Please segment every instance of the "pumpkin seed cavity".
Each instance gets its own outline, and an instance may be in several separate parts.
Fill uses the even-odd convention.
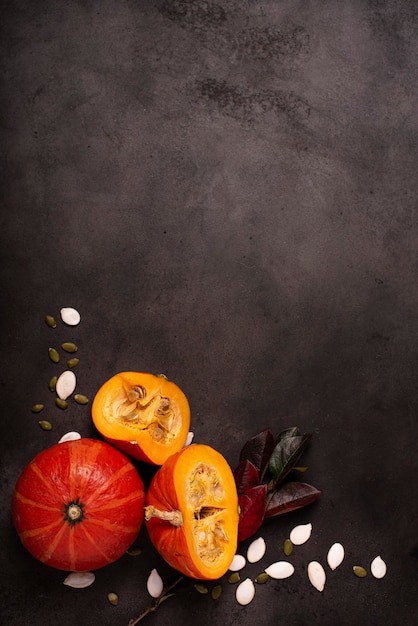
[[[116,417],[117,421],[129,426],[135,430],[146,430],[150,436],[154,441],[166,444],[174,439],[179,428],[180,422],[178,409],[169,398],[164,396],[158,391],[152,395],[149,395],[145,387],[141,385],[136,385],[126,390],[122,389],[115,399],[113,406],[113,413]]]
[[[218,502],[223,498],[224,492],[221,480],[217,470],[208,464],[201,463],[196,466],[189,479],[187,487],[187,501],[194,507],[194,514],[193,533],[198,553],[203,562],[211,564],[221,557],[229,540],[224,530],[223,516],[225,508],[216,506],[216,502]]]

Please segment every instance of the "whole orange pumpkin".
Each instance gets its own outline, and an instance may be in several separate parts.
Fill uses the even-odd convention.
[[[155,474],[147,493],[145,515],[147,529],[151,540],[156,549],[172,567],[192,578],[211,580],[220,578],[228,569],[236,552],[239,519],[238,500],[235,482],[231,469],[224,457],[212,447],[202,444],[193,444],[171,456]]]
[[[97,392],[92,405],[92,418],[97,429],[105,439],[132,457],[151,464],[162,465],[167,458],[184,446],[190,426],[190,408],[186,396],[178,386],[164,376],[140,372],[122,372],[115,375],[105,382]]]
[[[143,482],[131,461],[123,454],[108,444],[94,439],[83,438],[78,440],[57,444],[37,455],[27,466],[17,481],[12,502],[13,523],[24,546],[35,558],[54,568],[72,571],[86,571],[100,568],[120,558],[137,537],[143,521],[143,509],[145,497]]]

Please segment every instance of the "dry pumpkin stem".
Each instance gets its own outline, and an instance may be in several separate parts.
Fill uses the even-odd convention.
[[[160,595],[154,601],[153,605],[148,607],[136,618],[130,620],[127,626],[135,626],[141,621],[149,614],[156,611],[162,602],[163,602],[175,594],[169,593],[182,582],[184,578],[180,577],[174,581],[174,582],[163,589]]]

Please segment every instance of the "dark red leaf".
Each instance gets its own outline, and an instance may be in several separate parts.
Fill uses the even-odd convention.
[[[240,461],[249,460],[257,469],[259,476],[259,482],[261,482],[267,469],[271,455],[275,447],[274,437],[270,429],[267,428],[248,440],[243,447],[240,453]]]
[[[234,470],[234,476],[237,488],[238,494],[243,493],[247,489],[259,485],[259,476],[257,468],[247,459],[240,463],[238,467]]]
[[[291,482],[289,481],[270,494],[266,506],[265,517],[271,517],[301,508],[313,502],[321,495],[321,491],[312,486],[302,482]]]
[[[241,541],[248,538],[256,532],[263,522],[265,512],[267,491],[267,485],[263,484],[247,489],[244,493],[240,495],[238,500],[240,508],[240,515],[238,535],[238,540]]]

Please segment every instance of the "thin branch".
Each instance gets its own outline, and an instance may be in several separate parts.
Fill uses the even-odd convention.
[[[160,604],[168,597],[170,597],[166,595],[179,584],[183,581],[183,577],[180,577],[168,586],[164,588],[159,597],[154,600],[154,604],[148,607],[136,618],[130,620],[127,626],[134,626],[144,619],[148,614],[153,612],[157,610]]]

